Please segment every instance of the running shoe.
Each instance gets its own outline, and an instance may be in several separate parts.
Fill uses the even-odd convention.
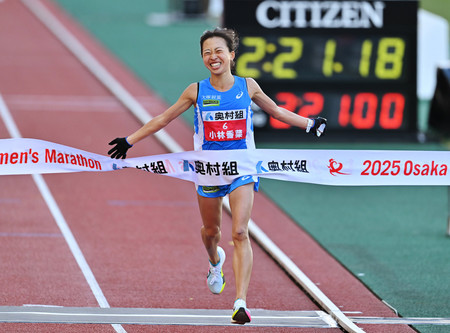
[[[211,292],[215,294],[220,294],[223,290],[225,286],[225,280],[222,268],[226,258],[225,251],[221,247],[217,247],[217,251],[219,256],[219,261],[215,266],[209,261],[209,269],[207,277],[207,284]]]
[[[241,299],[237,299],[234,304],[233,311],[232,320],[231,318],[231,323],[240,324],[242,325],[251,321],[251,317],[250,310],[246,308],[246,303],[245,301]]]

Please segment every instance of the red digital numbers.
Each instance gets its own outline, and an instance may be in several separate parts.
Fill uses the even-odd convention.
[[[377,115],[379,108],[380,103],[381,107],[379,115],[379,126],[383,129],[399,129],[403,122],[403,116],[405,104],[405,97],[399,93],[387,93],[382,96],[380,101],[376,94],[370,93],[357,93],[352,101],[351,96],[346,94],[341,97],[340,110],[339,109],[338,121],[340,126],[345,127],[350,125],[357,129],[371,129],[375,127],[377,119]],[[352,106],[353,103],[353,112],[350,111]]]
[[[337,123],[341,128],[349,127],[360,130],[367,130],[378,128],[389,130],[399,129],[403,124],[405,105],[405,96],[400,93],[395,93],[391,92],[380,95],[369,92],[361,92],[353,95],[345,94],[339,96],[340,104],[334,108],[333,105],[324,107],[326,103],[324,94],[316,92],[306,92],[300,95],[290,92],[279,92],[275,94],[275,100],[278,105],[290,111],[308,118],[315,117],[319,115],[329,119],[336,119],[336,111],[337,113]],[[287,129],[292,126],[270,117],[270,127],[277,129]],[[329,127],[336,126],[336,122],[329,121]]]
[[[297,97],[294,93],[290,92],[278,92],[275,97],[278,105],[292,112],[295,112],[302,116],[307,118],[314,117],[318,115],[322,112],[324,104],[324,97],[321,93],[313,92],[307,92],[302,95],[302,97]],[[270,121],[271,128],[279,129],[286,129],[292,127],[272,117],[271,116]]]
[[[405,99],[403,95],[398,93],[388,93],[383,96],[380,117],[380,126],[385,129],[396,129],[400,127],[403,122],[403,116],[405,105]],[[393,107],[392,115],[391,116],[390,109]]]
[[[297,112],[302,116],[308,118],[312,117],[317,116],[320,114],[323,109],[324,103],[324,98],[322,94],[321,93],[313,92],[308,92],[303,94],[303,97],[304,105],[300,107],[299,111]]]

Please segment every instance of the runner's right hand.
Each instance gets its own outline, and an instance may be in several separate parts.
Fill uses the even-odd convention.
[[[120,158],[124,159],[126,158],[126,154],[129,148],[133,147],[127,142],[126,137],[122,137],[124,138],[117,138],[113,140],[108,144],[111,145],[115,145],[113,148],[108,151],[108,155],[111,155],[111,158],[120,159]]]
[[[319,137],[324,134],[327,124],[327,119],[320,117],[318,117],[314,119],[309,119],[313,121],[312,126],[307,128],[306,132],[308,133],[312,133],[314,136]]]

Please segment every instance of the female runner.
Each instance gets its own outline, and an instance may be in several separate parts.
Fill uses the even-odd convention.
[[[253,78],[243,78],[233,75],[235,54],[239,40],[235,30],[218,28],[203,33],[200,39],[200,46],[203,63],[210,72],[210,77],[197,83],[190,84],[181,95],[175,104],[127,137],[115,139],[109,143],[114,146],[108,153],[113,158],[125,158],[128,149],[137,142],[165,127],[174,119],[194,105],[195,109],[194,128],[194,150],[202,150],[255,149],[253,132],[251,102],[252,101],[271,116],[287,124],[301,128],[318,137],[325,131],[326,119],[322,118],[311,119],[305,118],[278,106],[262,90]],[[232,238],[234,243],[233,268],[236,285],[236,300],[233,307],[232,323],[244,324],[251,321],[251,315],[245,303],[252,269],[253,257],[248,230],[248,225],[253,204],[254,192],[258,190],[259,177],[245,176],[234,180],[232,184],[221,186],[197,186],[198,203],[203,223],[201,230],[201,236],[209,258],[209,269],[207,277],[207,285],[212,293],[219,294],[224,290],[225,280],[222,270],[226,255],[223,249],[218,246],[221,236],[222,198],[228,193],[232,216]]]

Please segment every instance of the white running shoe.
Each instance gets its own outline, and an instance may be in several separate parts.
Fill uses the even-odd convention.
[[[215,266],[209,261],[209,269],[207,277],[207,284],[211,292],[215,294],[220,294],[223,290],[225,286],[225,279],[223,274],[222,267],[225,261],[226,257],[225,252],[222,248],[218,246],[217,250],[219,257],[219,261]]]
[[[233,312],[232,316],[231,323],[240,324],[242,325],[251,321],[251,315],[250,310],[246,307],[246,303],[245,301],[241,299],[237,299],[234,304],[233,308]]]

